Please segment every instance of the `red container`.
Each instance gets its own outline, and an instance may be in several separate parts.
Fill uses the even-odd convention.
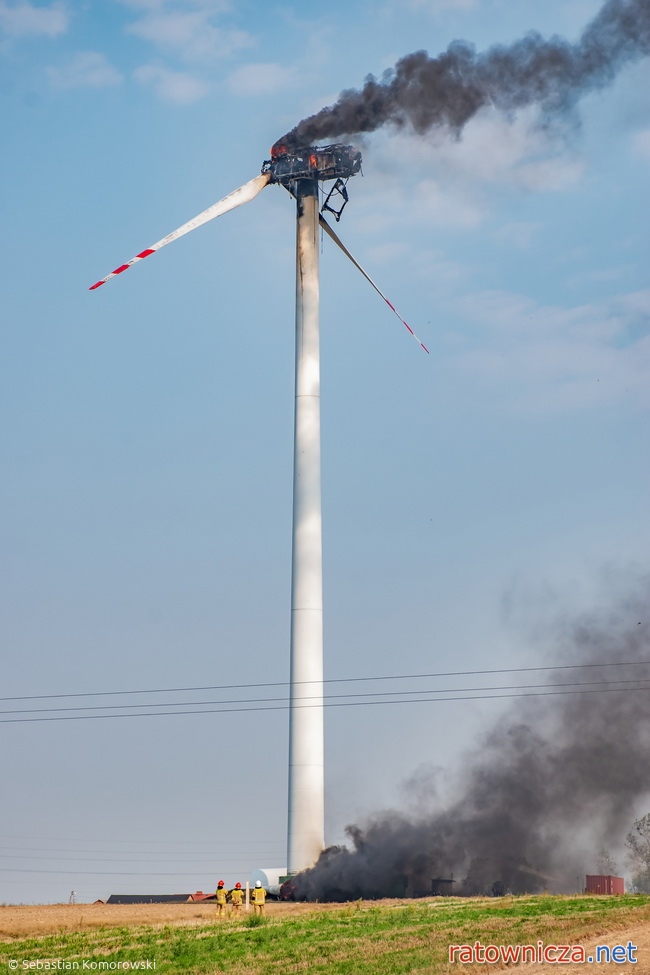
[[[624,878],[616,877],[609,875],[586,875],[586,883],[585,892],[589,894],[624,894]]]

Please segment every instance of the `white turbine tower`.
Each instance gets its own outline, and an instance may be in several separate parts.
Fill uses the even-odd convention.
[[[320,225],[368,280],[426,352],[428,350],[342,243],[319,211],[319,181],[336,180],[323,206],[338,218],[347,201],[346,180],[360,171],[362,155],[349,146],[334,145],[289,151],[286,147],[274,147],[273,158],[264,164],[261,175],[237,189],[91,286],[92,291],[139,261],[201,225],[245,203],[252,201],[268,183],[281,183],[295,198],[297,207],[295,389],[292,563],[289,779],[287,870],[292,875],[314,864],[324,846],[324,778],[322,552],[320,466],[320,370],[318,229]],[[339,200],[339,210],[329,203],[332,198]]]

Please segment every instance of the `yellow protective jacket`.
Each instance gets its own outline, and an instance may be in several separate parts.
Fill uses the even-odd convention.
[[[216,890],[216,900],[217,904],[226,905],[228,892],[224,885],[224,887],[218,887]]]
[[[244,890],[235,888],[230,892],[230,896],[232,904],[237,906],[241,906],[243,902]]]
[[[258,888],[256,887],[251,890],[251,900],[254,905],[264,905],[266,897],[266,890],[262,887]]]

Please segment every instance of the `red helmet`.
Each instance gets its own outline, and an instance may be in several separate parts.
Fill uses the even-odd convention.
[[[219,880],[218,883],[218,887],[222,887],[224,886],[224,882],[223,880]]]
[[[240,882],[237,882],[235,886],[236,889],[241,889],[241,885],[242,886]]]

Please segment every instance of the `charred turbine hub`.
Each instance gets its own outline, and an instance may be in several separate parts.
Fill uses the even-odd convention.
[[[279,183],[285,185],[296,180],[307,179],[325,180],[346,179],[360,172],[362,159],[360,152],[353,146],[338,144],[319,147],[311,146],[300,148],[289,147],[281,143],[276,143],[271,150],[271,159],[264,162],[261,173],[270,173],[272,183]]]

